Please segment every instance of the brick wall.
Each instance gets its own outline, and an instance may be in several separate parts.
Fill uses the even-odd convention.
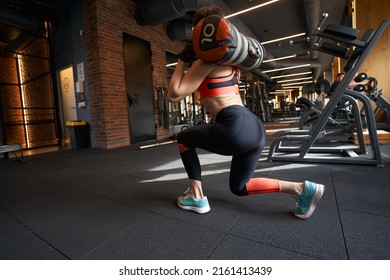
[[[2,70],[0,74],[0,95],[3,112],[2,111],[4,123],[1,125],[5,125],[4,129],[6,136],[6,140],[7,144],[21,143],[26,148],[24,128],[21,126],[16,126],[16,124],[23,124],[23,119],[19,80],[17,68],[17,59],[13,57],[5,57],[0,57],[0,64]],[[0,133],[0,144],[5,144],[5,139],[2,139],[2,133]]]
[[[142,27],[137,24],[134,18],[135,5],[133,1],[125,0],[84,0],[83,4],[84,14],[84,29],[87,52],[87,61],[90,96],[91,118],[94,129],[93,137],[95,147],[107,149],[129,145],[130,141],[129,131],[123,48],[123,32],[147,41],[151,42],[153,73],[153,86],[167,86],[166,59],[166,50],[178,52],[183,48],[184,42],[171,42],[167,36],[164,25]],[[157,125],[157,139],[163,139],[169,137],[169,130]],[[155,108],[155,118],[157,124],[157,113],[156,92],[154,92]]]
[[[50,71],[50,65],[49,60],[44,58],[48,51],[46,39],[42,38],[37,38],[30,42],[27,47],[20,51],[19,58],[9,55],[0,57],[0,64],[2,70],[0,74],[0,90],[2,121],[3,130],[0,133],[0,144],[11,144],[20,143],[23,148],[31,148],[40,147],[58,144],[58,137],[56,128],[54,104]],[[1,135],[5,133],[6,139]],[[21,80],[19,77],[20,72]]]

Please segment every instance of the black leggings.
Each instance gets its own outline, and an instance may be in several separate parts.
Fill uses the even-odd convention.
[[[201,169],[199,159],[195,148],[200,148],[217,154],[226,155],[233,155],[232,159],[229,180],[229,185],[231,192],[239,196],[248,195],[246,184],[250,179],[257,166],[263,148],[266,140],[264,127],[260,119],[245,107],[236,105],[222,109],[217,115],[215,123],[194,126],[187,129],[178,134],[177,141],[180,147],[185,146],[185,149],[181,148],[181,157],[189,178],[201,181]]]

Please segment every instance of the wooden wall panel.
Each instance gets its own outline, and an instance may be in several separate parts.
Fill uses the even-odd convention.
[[[377,78],[379,83],[378,86],[379,89],[384,88],[384,94],[390,101],[390,26],[388,26],[362,66],[358,71],[367,73],[371,76]],[[355,0],[356,4],[356,28],[360,30],[362,34],[369,28],[377,28],[384,19],[390,20],[390,0]]]

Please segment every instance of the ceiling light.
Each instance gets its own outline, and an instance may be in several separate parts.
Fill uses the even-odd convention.
[[[225,16],[226,19],[232,17],[248,12],[261,7],[274,3],[280,1],[278,0],[274,0],[261,4],[257,5],[247,9],[245,9],[241,11]]]
[[[291,74],[282,75],[278,76],[274,76],[270,78],[272,79],[275,79],[287,77],[297,76],[301,75],[305,75],[312,74],[312,72],[310,71],[306,72],[303,72]]]
[[[261,42],[262,46],[263,45],[276,42],[288,39],[297,37],[302,36],[307,34],[304,32],[302,33],[300,33],[284,37],[283,37],[276,39],[264,42]]]
[[[297,81],[312,79],[312,77],[304,77],[300,78],[285,80],[280,80],[276,82],[278,83],[283,83]]]
[[[300,82],[285,84],[281,85],[284,87],[288,86],[292,86],[306,84],[313,83],[313,81],[302,81],[304,82]]]
[[[301,86],[291,86],[284,88],[284,90],[301,89],[303,87]]]
[[[175,63],[167,64],[166,67],[169,67],[174,66],[178,64],[176,61]]]
[[[287,59],[291,58],[295,58],[298,56],[295,54],[287,56],[276,58],[271,59],[267,60],[264,60],[263,63],[265,63],[275,61]]]
[[[282,68],[274,69],[263,71],[262,72],[262,73],[266,73],[279,71],[293,69],[297,68],[306,67],[310,66],[312,64],[305,64],[303,65],[299,65],[287,67]]]
[[[276,92],[274,93],[279,94],[283,93],[286,94],[288,90],[289,91],[292,91],[292,89],[288,88],[284,89],[280,89],[276,90]]]

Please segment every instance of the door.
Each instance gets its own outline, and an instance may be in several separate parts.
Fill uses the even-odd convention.
[[[130,130],[130,139],[132,144],[156,139],[156,133],[154,107],[153,83],[152,76],[151,51],[150,43],[136,37],[124,33],[123,42],[124,46],[125,72],[126,78],[126,89],[128,100],[128,115]]]
[[[74,82],[73,71],[73,67],[69,67],[58,71],[58,77],[61,100],[62,130],[63,132],[63,145],[70,145],[70,140],[69,133],[66,127],[66,121],[77,120],[76,101]]]

